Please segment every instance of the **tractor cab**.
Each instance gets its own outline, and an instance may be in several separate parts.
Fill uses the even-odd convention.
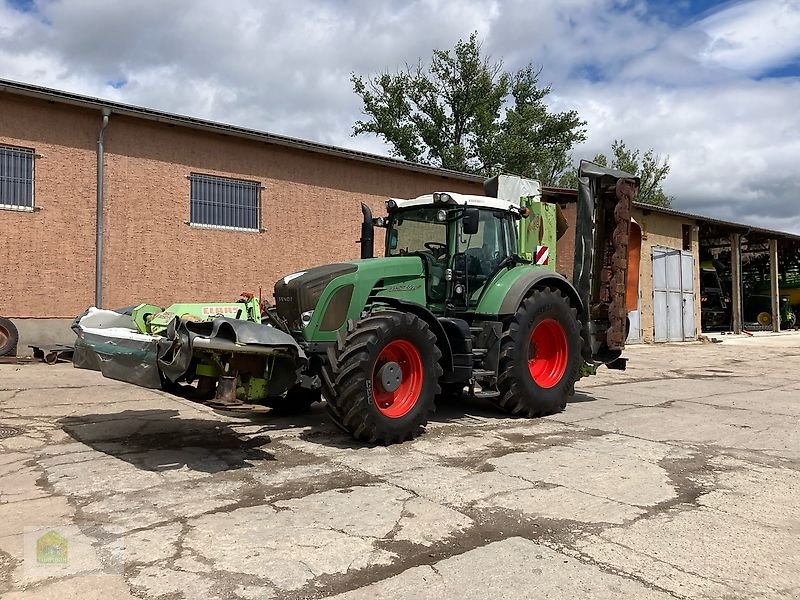
[[[475,304],[484,286],[517,252],[516,220],[520,218],[520,207],[510,202],[493,198],[445,192],[439,192],[408,200],[390,199],[387,203],[388,214],[385,256],[420,256],[425,266],[428,304],[434,312],[443,313],[448,306],[465,309]]]

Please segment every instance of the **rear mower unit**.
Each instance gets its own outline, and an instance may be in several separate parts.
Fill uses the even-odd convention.
[[[145,386],[171,388],[196,382],[189,391],[221,408],[264,406],[301,411],[324,396],[331,419],[357,439],[370,443],[397,443],[414,437],[423,430],[440,394],[485,398],[507,413],[531,417],[562,411],[578,377],[596,372],[598,365],[624,369],[622,353],[627,332],[628,271],[639,271],[629,260],[630,205],[638,190],[638,180],[624,173],[582,161],[580,169],[573,283],[555,272],[558,206],[542,202],[538,182],[503,175],[487,181],[484,196],[439,192],[417,198],[386,200],[387,215],[375,218],[364,204],[360,259],[313,268],[284,277],[274,285],[274,306],[246,294],[236,303],[177,304],[165,309],[147,304],[120,311],[90,310],[76,319],[76,366],[101,369],[106,376]],[[373,258],[374,227],[386,228],[384,256]]]

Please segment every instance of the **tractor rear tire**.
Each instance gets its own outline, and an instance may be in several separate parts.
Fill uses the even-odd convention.
[[[528,417],[544,416],[564,409],[568,397],[573,393],[581,362],[581,334],[577,311],[557,289],[545,288],[535,292],[520,306],[503,335],[501,344],[497,385],[500,395],[493,403],[510,414]]]
[[[301,414],[307,412],[315,402],[321,402],[321,394],[320,390],[314,390],[297,386],[290,389],[285,396],[271,398],[267,401],[267,405],[272,408],[272,412],[278,415],[292,415]]]
[[[0,316],[0,356],[8,356],[16,353],[18,341],[18,331],[14,324],[8,319]]]
[[[388,309],[371,315],[349,326],[334,365],[325,380],[332,384],[325,394],[331,416],[335,423],[360,441],[387,445],[412,439],[421,433],[435,409],[434,399],[439,392],[438,381],[443,371],[439,363],[442,354],[436,344],[436,338],[425,321],[414,315]]]

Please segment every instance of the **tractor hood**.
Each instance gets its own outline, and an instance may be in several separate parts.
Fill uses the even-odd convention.
[[[306,328],[312,320],[312,312],[316,311],[315,323],[321,319],[321,315],[317,308],[327,308],[332,296],[342,287],[351,287],[348,295],[349,302],[337,309],[346,311],[348,316],[352,318],[351,311],[358,317],[369,295],[396,284],[401,285],[410,278],[415,279],[422,276],[423,270],[421,257],[415,256],[402,256],[364,259],[326,265],[287,275],[276,283],[274,291],[276,307],[279,315],[292,330],[298,331]]]
[[[278,314],[287,324],[292,329],[302,329],[303,313],[314,310],[324,290],[332,280],[339,276],[354,273],[358,267],[352,263],[336,263],[313,268],[288,275],[276,282],[274,290],[275,301]]]

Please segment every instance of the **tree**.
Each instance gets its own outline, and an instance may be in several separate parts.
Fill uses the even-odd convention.
[[[673,198],[664,192],[662,186],[663,182],[671,169],[667,158],[656,155],[652,147],[642,155],[639,149],[628,149],[623,140],[614,140],[612,147],[613,158],[610,164],[612,168],[618,169],[639,177],[640,181],[640,191],[636,201],[663,207],[670,207]],[[574,167],[562,174],[558,181],[559,186],[573,188],[577,187],[577,171]],[[601,152],[594,157],[593,162],[605,166],[609,166],[608,158]]]
[[[541,71],[530,65],[513,73],[504,71],[502,61],[493,62],[483,54],[476,32],[467,41],[459,40],[453,50],[434,50],[430,64],[419,63],[394,73],[385,72],[365,79],[361,75],[351,74],[355,93],[361,96],[365,118],[354,123],[353,135],[376,134],[390,144],[392,154],[409,161],[465,172],[488,176],[504,171],[538,179],[545,184],[552,183],[560,172],[569,166],[569,152],[573,145],[585,140],[585,124],[575,111],[552,113],[544,101],[552,89],[538,84]]]

